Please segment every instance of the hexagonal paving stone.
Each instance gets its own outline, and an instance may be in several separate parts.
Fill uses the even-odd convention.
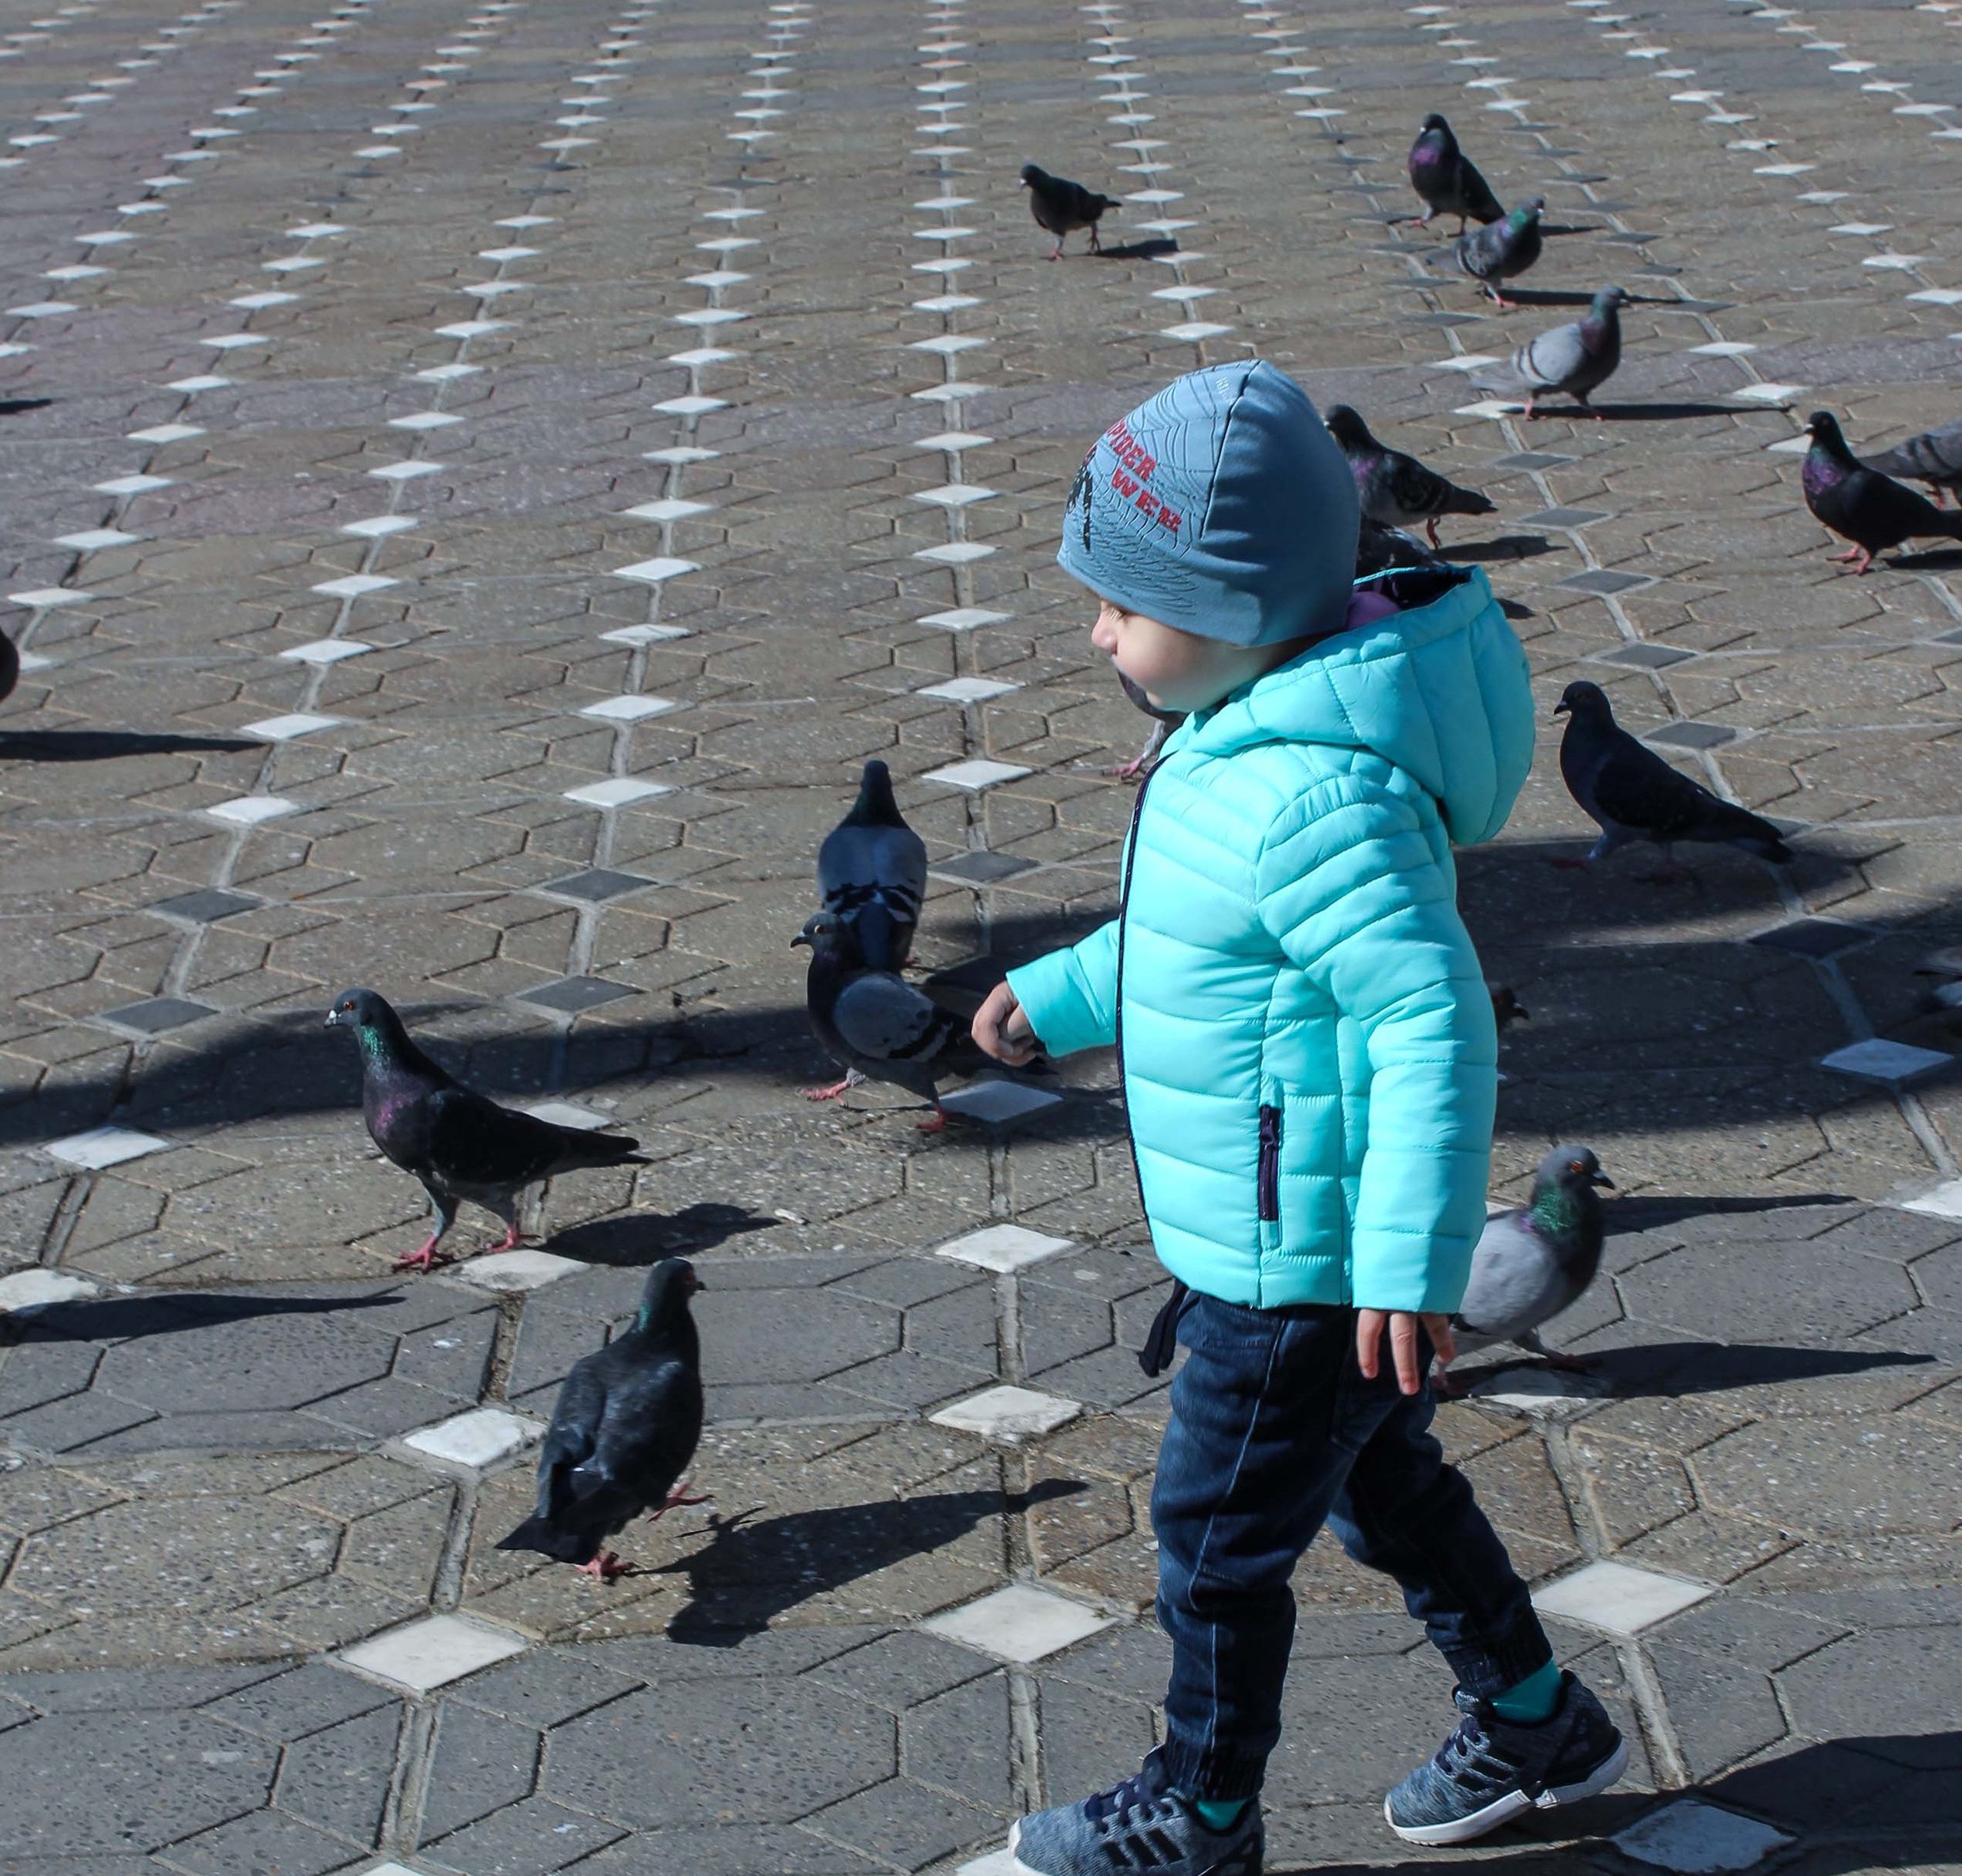
[[[1789,1529],[1855,1540],[1885,1532],[1944,1533],[1962,1523],[1962,1430],[1930,1419],[1890,1415],[1792,1417],[1748,1425],[1692,1456],[1689,1462],[1706,1503]]]

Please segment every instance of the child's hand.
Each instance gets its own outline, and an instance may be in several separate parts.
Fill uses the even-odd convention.
[[[1005,981],[995,987],[976,1013],[971,1027],[972,1040],[987,1054],[1012,1067],[1023,1067],[1036,1056],[1037,1039],[1031,1023],[1008,984]]]
[[[1419,1365],[1417,1330],[1421,1325],[1439,1360],[1447,1366],[1456,1352],[1448,1315],[1436,1313],[1388,1312],[1367,1308],[1357,1312],[1357,1362],[1363,1378],[1374,1379],[1379,1370],[1380,1348],[1386,1325],[1388,1329],[1394,1365],[1400,1393],[1413,1396],[1419,1392],[1424,1377]]]

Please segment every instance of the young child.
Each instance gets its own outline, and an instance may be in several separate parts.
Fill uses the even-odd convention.
[[[1443,1353],[1483,1220],[1495,1094],[1496,1039],[1489,993],[1456,906],[1451,845],[1494,836],[1528,772],[1534,732],[1525,657],[1479,572],[1457,568],[1394,576],[1351,595],[1359,514],[1352,474],[1303,390],[1272,365],[1255,362],[1194,372],[1148,400],[1098,441],[1071,495],[1058,561],[1101,602],[1092,642],[1159,705],[1189,712],[1139,796],[1118,917],[1078,945],[1012,972],[974,1018],[974,1040],[1007,1063],[1116,1043],[1145,1213],[1159,1257],[1178,1281],[1154,1340],[1162,1365],[1173,1324],[1189,1355],[1174,1382],[1151,1506],[1159,1550],[1159,1620],[1173,1644],[1164,1745],[1115,1788],[1021,1820],[1010,1847],[1022,1876],[1256,1876],[1264,1844],[1258,1795],[1274,1747],[1294,1620],[1292,1569],[1325,1521],[1353,1558],[1392,1575],[1457,1677],[1456,1730],[1385,1800],[1390,1827],[1420,1844],[1468,1842],[1524,1809],[1591,1796],[1620,1776],[1626,1747],[1594,1695],[1560,1670],[1503,1546],[1430,1432],[1430,1360]]]

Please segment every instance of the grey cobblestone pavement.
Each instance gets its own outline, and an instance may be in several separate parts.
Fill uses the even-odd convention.
[[[876,752],[935,861],[920,958],[959,989],[1107,911],[1132,792],[1101,772],[1142,737],[1051,558],[1064,493],[1095,430],[1176,372],[1257,350],[1498,502],[1492,524],[1447,524],[1514,612],[1544,706],[1583,675],[1682,765],[1794,830],[1789,876],[1712,849],[1685,883],[1551,870],[1589,836],[1545,747],[1512,826],[1461,866],[1474,933],[1533,1016],[1507,1043],[1494,1196],[1511,1198],[1550,1138],[1585,1141],[1619,1181],[1607,1273],[1553,1338],[1598,1360],[1581,1382],[1498,1368],[1440,1422],[1578,1663],[1638,1746],[1621,1789],[1468,1853],[1531,1875],[1787,1867],[1806,1876],[1961,1864],[1962,1073],[1912,970],[1962,930],[1962,582],[1953,551],[1845,575],[1799,504],[1793,437],[1814,404],[1842,411],[1857,447],[1952,417],[1962,293],[1962,0],[0,0],[0,592],[27,668],[0,719],[0,1871],[8,1876],[989,1873],[1010,1817],[1129,1770],[1150,1744],[1164,1667],[1145,1501],[1162,1402],[1131,1358],[1158,1300],[1108,1060],[1075,1061],[1025,1112],[925,1138],[876,1090],[820,1108],[790,937],[808,909],[813,846]],[[329,997],[371,983],[479,1086],[630,1127],[653,1162],[559,1181],[540,1259],[391,1277],[422,1228],[414,1184],[369,1154]],[[696,1473],[716,1502],[629,1534],[636,1573],[608,1587],[492,1546],[529,1494],[529,1447],[567,1366],[630,1312],[644,1265],[673,1248],[699,1260],[712,1419]],[[1383,1829],[1379,1795],[1444,1728],[1448,1678],[1387,1593],[1323,1542],[1304,1561],[1289,1730],[1269,1787],[1276,1868],[1435,1862]],[[1544,192],[1561,233],[1501,317],[1410,226],[1402,153],[1427,109],[1445,109],[1504,197]],[[1475,386],[1479,367],[1611,279],[1635,293],[1608,422],[1524,421]],[[1047,265],[1014,176],[1028,158],[1125,197],[1102,257]]]

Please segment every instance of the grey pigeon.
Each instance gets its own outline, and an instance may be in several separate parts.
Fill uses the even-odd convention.
[[[1432,546],[1437,547],[1437,518],[1447,514],[1479,515],[1494,512],[1494,504],[1482,493],[1460,487],[1410,454],[1388,447],[1373,437],[1363,417],[1352,407],[1337,404],[1326,412],[1326,426],[1346,456],[1356,480],[1362,514],[1377,524],[1401,528],[1423,523]]]
[[[354,988],[336,998],[326,1017],[327,1026],[351,1028],[359,1047],[363,1069],[363,1113],[371,1138],[387,1158],[418,1179],[435,1210],[434,1228],[425,1243],[397,1261],[396,1268],[432,1268],[438,1244],[454,1224],[460,1201],[467,1200],[492,1212],[508,1226],[505,1240],[487,1248],[509,1251],[522,1243],[516,1201],[523,1191],[569,1169],[647,1163],[632,1137],[567,1127],[504,1107],[461,1085],[416,1047],[391,1006],[373,990]]]
[[[1505,300],[1497,283],[1524,273],[1538,260],[1542,250],[1541,216],[1545,205],[1544,197],[1534,197],[1488,226],[1458,236],[1452,251],[1461,270],[1480,283],[1481,288],[1501,310],[1509,310],[1515,303]]]
[[[1135,757],[1107,772],[1113,776],[1124,780],[1136,780],[1152,766],[1169,735],[1186,721],[1187,712],[1165,709],[1152,702],[1145,690],[1120,670],[1115,673],[1127,698],[1138,710],[1154,719],[1154,727],[1146,743]]]
[[[1605,1228],[1596,1188],[1614,1186],[1588,1147],[1557,1146],[1544,1156],[1535,1172],[1531,1200],[1526,1207],[1500,1213],[1488,1219],[1475,1249],[1467,1288],[1451,1327],[1458,1356],[1507,1342],[1527,1349],[1556,1368],[1583,1371],[1585,1362],[1547,1350],[1538,1334],[1543,1325],[1577,1301],[1598,1274]],[[1434,1390],[1453,1398],[1464,1392],[1440,1370],[1434,1379]]]
[[[1515,350],[1511,358],[1511,388],[1524,388],[1528,393],[1524,414],[1529,419],[1544,414],[1538,409],[1538,399],[1555,393],[1565,393],[1599,420],[1603,414],[1589,404],[1589,394],[1612,375],[1621,361],[1622,340],[1618,310],[1631,297],[1618,285],[1600,289],[1584,317],[1536,336]]]
[[[1021,172],[1021,186],[1029,190],[1031,214],[1037,224],[1057,237],[1049,260],[1060,259],[1068,234],[1081,228],[1088,230],[1092,253],[1101,252],[1098,223],[1105,210],[1119,209],[1122,204],[1115,199],[1094,192],[1073,181],[1048,174],[1034,163],[1025,163]]]
[[[1924,497],[1854,458],[1833,414],[1823,410],[1813,412],[1806,427],[1812,441],[1802,467],[1802,488],[1808,509],[1823,525],[1854,544],[1828,559],[1852,563],[1856,574],[1865,575],[1876,553],[1895,548],[1915,536],[1962,538],[1962,514],[1940,511]]]
[[[1578,681],[1568,685],[1554,713],[1568,716],[1558,758],[1563,779],[1574,799],[1602,829],[1592,849],[1580,864],[1600,860],[1629,843],[1645,839],[1662,847],[1665,868],[1672,866],[1672,846],[1682,842],[1727,844],[1776,864],[1787,863],[1793,856],[1770,822],[1736,805],[1726,802],[1677,769],[1616,724],[1607,695],[1592,682]]]
[[[1437,213],[1455,214],[1459,219],[1458,235],[1464,234],[1468,218],[1487,225],[1499,220],[1505,213],[1482,175],[1462,152],[1451,126],[1441,113],[1428,112],[1408,154],[1407,169],[1411,185],[1427,206],[1418,223],[1426,226]]]
[[[1962,421],[1913,435],[1893,449],[1859,459],[1866,467],[1892,477],[1922,481],[1933,488],[1934,504],[1941,506],[1945,491],[1962,489]]]
[[[0,631],[0,702],[3,702],[12,695],[17,686],[21,672],[20,655],[12,638]]]
[[[875,758],[864,763],[858,796],[849,812],[821,843],[817,860],[817,883],[823,907],[840,917],[864,963],[874,969],[897,971],[907,963],[927,886],[927,856],[924,841],[907,824],[897,805],[887,765]]]
[[[974,1074],[991,1063],[971,1039],[970,1027],[893,973],[862,966],[837,916],[823,911],[811,916],[791,943],[811,950],[807,980],[807,1008],[815,1034],[840,1066],[861,1076],[904,1087],[934,1107],[934,1119],[921,1124],[922,1132],[938,1132],[946,1124],[937,1084],[947,1074]],[[807,1098],[820,1100],[841,1095],[850,1084],[850,1076],[830,1087],[804,1090]]]
[[[498,1544],[499,1549],[537,1551],[609,1582],[629,1571],[604,1542],[645,1511],[656,1519],[669,1509],[707,1501],[685,1493],[680,1482],[696,1449],[705,1414],[699,1341],[689,1302],[702,1285],[689,1262],[671,1257],[652,1267],[633,1326],[575,1363],[563,1382],[539,1456],[536,1509]]]

